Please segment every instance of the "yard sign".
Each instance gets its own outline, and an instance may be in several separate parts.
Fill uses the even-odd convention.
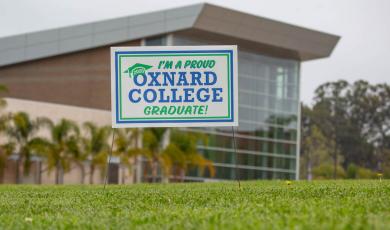
[[[237,50],[236,46],[163,46],[161,47],[111,47],[112,126],[116,128],[127,127],[157,127],[200,126],[238,126]]]

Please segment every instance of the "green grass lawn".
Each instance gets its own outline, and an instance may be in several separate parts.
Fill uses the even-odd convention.
[[[390,181],[375,181],[339,181],[293,182],[290,186],[282,181],[254,182],[243,182],[240,190],[236,182],[220,183],[173,184],[108,186],[105,193],[102,186],[28,186],[0,185],[0,229],[60,228],[65,229],[115,229],[119,228],[130,229],[288,229],[390,229]]]

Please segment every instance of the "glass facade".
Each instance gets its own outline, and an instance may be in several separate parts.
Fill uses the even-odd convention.
[[[200,152],[207,158],[213,161],[216,172],[214,179],[235,179],[237,171],[240,179],[294,179],[296,172],[296,164],[298,137],[299,99],[299,61],[270,57],[240,49],[238,53],[239,117],[239,126],[236,130],[237,157],[235,157],[231,127],[195,128],[188,128],[184,130],[191,132],[202,132],[208,135],[208,144],[198,146]],[[170,45],[202,45],[213,44],[213,42],[196,40],[192,38],[173,35]],[[168,39],[160,38],[145,39],[145,45],[166,45]],[[209,177],[207,173],[202,175],[194,169],[187,176],[193,180],[203,180]]]

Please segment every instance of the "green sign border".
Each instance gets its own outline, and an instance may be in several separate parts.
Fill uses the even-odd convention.
[[[122,120],[148,120],[171,119],[208,119],[231,118],[231,98],[230,87],[231,75],[230,66],[231,64],[229,60],[230,60],[230,54],[164,54],[156,55],[142,54],[138,54],[130,55],[132,54],[128,54],[124,55],[118,55],[119,60],[118,64],[119,66],[118,70],[119,70],[118,78],[119,76],[119,108],[119,119]],[[195,116],[189,117],[157,117],[139,118],[135,118],[123,117],[122,114],[122,70],[121,65],[122,61],[122,57],[158,57],[160,56],[226,56],[227,60],[228,86],[228,115],[226,116],[211,116],[193,117]]]

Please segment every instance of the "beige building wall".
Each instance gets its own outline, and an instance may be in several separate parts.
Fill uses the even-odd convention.
[[[95,123],[99,125],[111,125],[111,112],[107,110],[92,109],[80,107],[57,104],[44,102],[33,101],[18,99],[10,98],[6,98],[7,103],[7,107],[5,109],[6,112],[17,112],[22,111],[27,113],[33,117],[48,117],[54,121],[58,121],[63,118],[69,119],[81,124],[88,121]]]

